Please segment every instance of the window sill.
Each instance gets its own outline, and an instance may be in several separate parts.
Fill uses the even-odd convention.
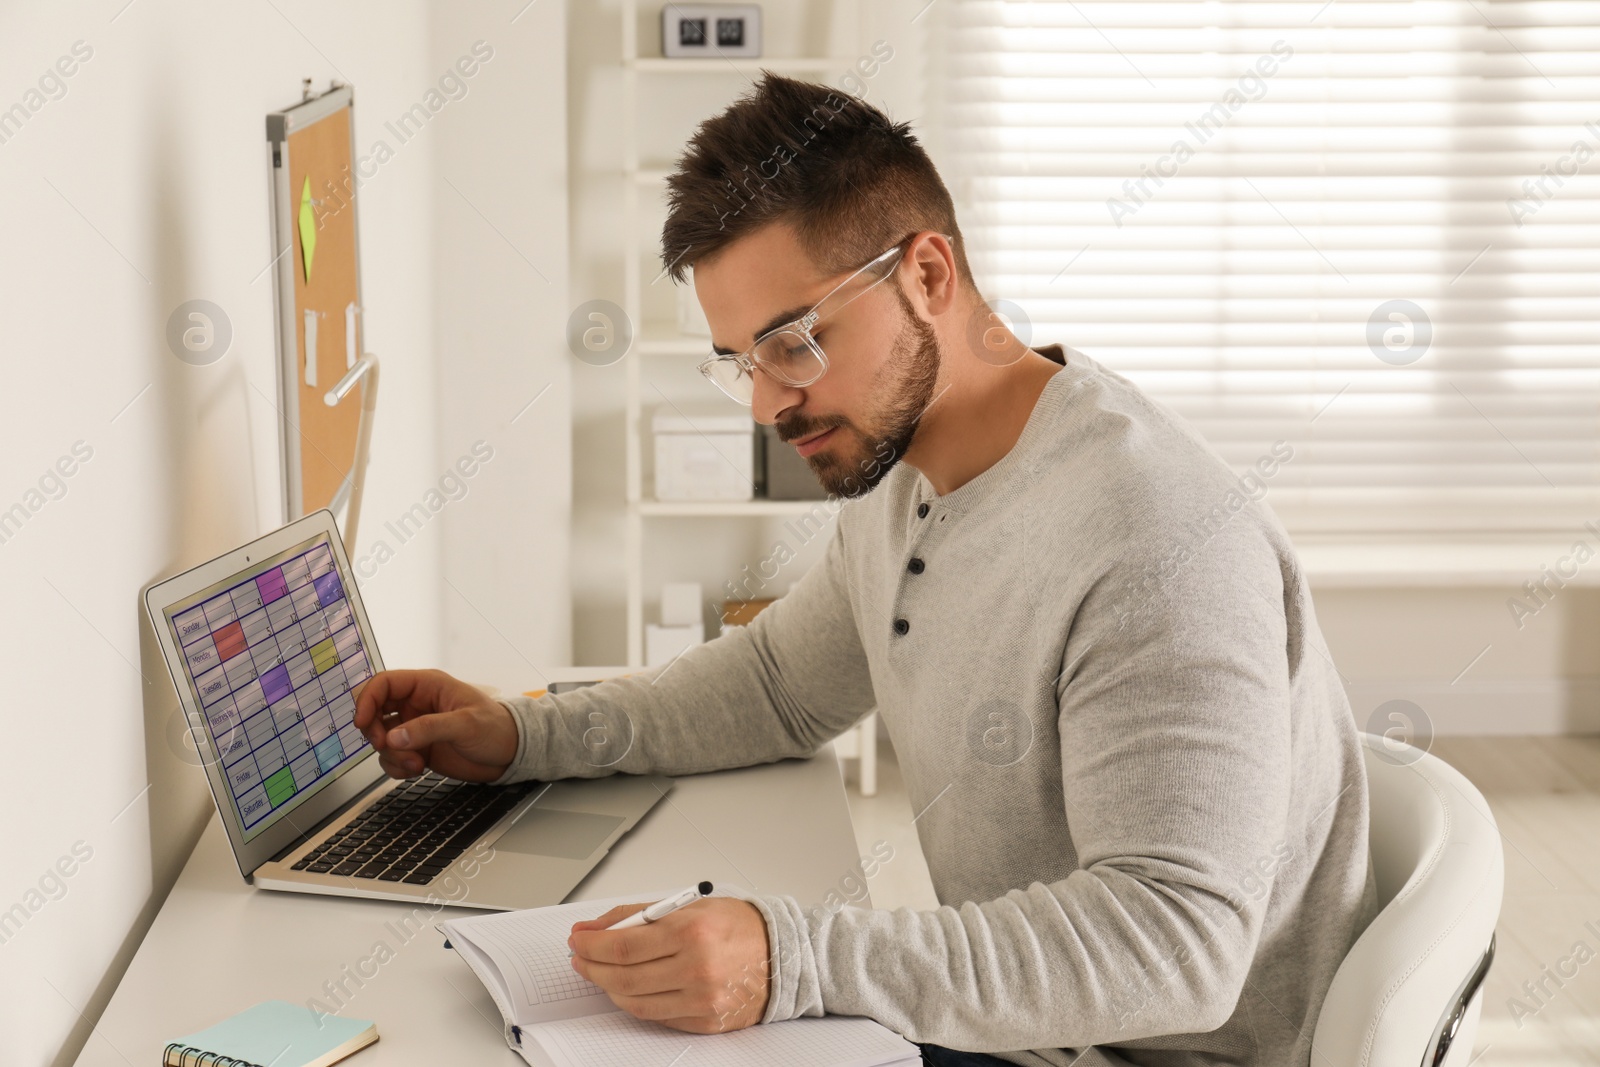
[[[1360,540],[1295,537],[1295,548],[1313,588],[1477,587],[1520,586],[1525,582],[1544,580],[1546,566],[1561,584],[1600,588],[1600,539],[1584,530],[1495,540],[1427,540],[1371,537]],[[1592,557],[1583,564],[1573,554],[1575,544],[1586,543]]]

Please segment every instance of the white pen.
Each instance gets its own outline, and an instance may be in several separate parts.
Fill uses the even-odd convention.
[[[616,930],[641,926],[655,921],[695,901],[710,895],[714,886],[708,881],[703,881],[671,897],[665,898],[646,907],[605,928],[607,930]],[[569,951],[569,958],[575,954]]]

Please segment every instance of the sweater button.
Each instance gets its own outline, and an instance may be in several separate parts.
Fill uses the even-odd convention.
[[[925,568],[925,563],[920,557],[912,557],[908,563],[908,570],[913,574],[920,574],[924,572]]]
[[[916,515],[920,518],[926,517],[929,511],[929,506],[926,502],[918,504]]]
[[[903,618],[899,618],[894,621],[893,627],[896,633],[903,636],[909,632],[909,624],[907,620]]]

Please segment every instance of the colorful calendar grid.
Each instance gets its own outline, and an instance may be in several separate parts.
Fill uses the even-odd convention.
[[[373,673],[326,538],[314,546],[212,595],[170,619],[244,828],[250,830],[295,796],[317,784],[366,751],[366,740],[354,726],[354,689]]]

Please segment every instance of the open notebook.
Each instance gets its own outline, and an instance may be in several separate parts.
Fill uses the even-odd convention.
[[[534,1067],[636,1067],[640,1064],[671,1064],[675,1067],[876,1067],[920,1064],[920,1049],[872,1019],[843,1016],[799,1019],[714,1035],[694,1035],[637,1019],[617,1008],[602,990],[573,971],[566,942],[573,922],[595,918],[616,904],[655,901],[675,894],[677,889],[519,911],[488,913],[436,924],[482,981],[504,1017],[507,1043]],[[715,896],[743,896],[718,886]]]

